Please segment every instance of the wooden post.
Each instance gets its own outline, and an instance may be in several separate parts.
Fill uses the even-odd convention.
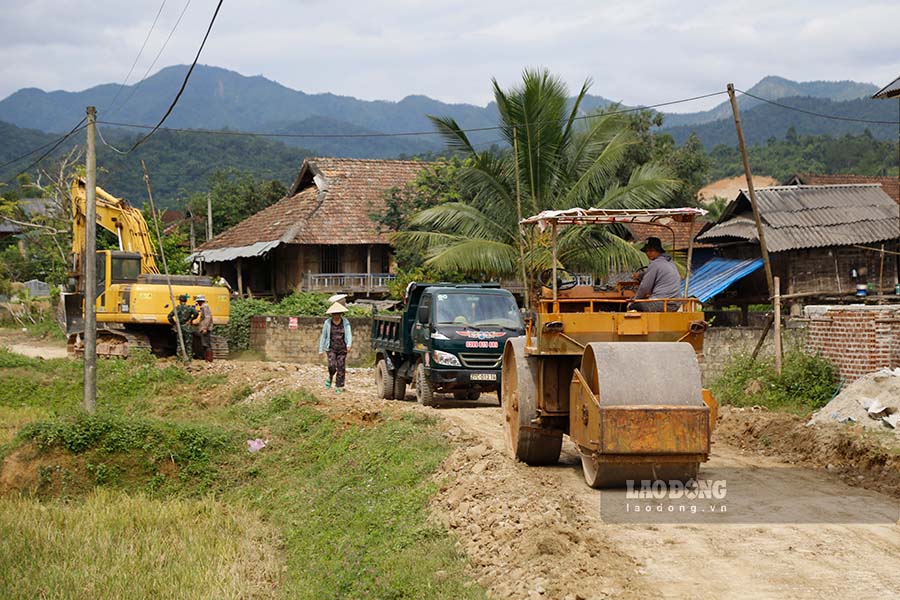
[[[689,245],[687,257],[686,273],[685,277],[683,298],[688,298],[689,285],[691,273],[691,267],[693,248],[693,236],[695,219],[692,219],[690,223],[689,240]]]
[[[527,275],[525,262],[524,241],[524,227],[522,223],[523,217],[521,201],[517,137],[517,129],[514,125],[513,130],[513,156],[515,169],[517,213],[518,221],[518,245],[521,269],[522,282],[525,289],[524,298],[524,302],[526,309],[530,309],[530,291],[527,279]]]
[[[775,345],[775,363],[776,371],[780,376],[782,372],[782,337],[781,306],[780,279],[776,275],[773,280],[774,286],[774,317],[775,337],[774,341]]]
[[[369,294],[372,290],[372,246],[370,243],[367,247],[367,274],[366,289]]]
[[[774,321],[774,314],[769,314],[765,325],[762,333],[751,355],[751,361],[756,359],[771,328]]]
[[[242,259],[237,257],[236,261],[237,283],[237,289],[239,297],[243,297],[243,290],[242,265]]]
[[[884,245],[882,242],[881,246],[880,257],[880,269],[879,292],[879,304],[883,303],[884,289],[884,268],[885,252]]]
[[[552,284],[553,299],[554,305],[554,312],[558,312],[558,305],[557,307],[558,300],[557,277],[557,241],[558,239],[557,224],[554,219],[552,226],[552,275],[553,279]]]
[[[757,201],[748,159],[740,117],[733,84],[729,82],[727,89],[733,113],[742,160],[748,187],[748,191],[759,240],[761,253],[763,258],[770,298],[774,295],[774,284],[772,271],[764,235]]]
[[[84,320],[83,340],[84,344],[83,401],[84,409],[91,414],[96,413],[96,341],[97,337],[96,320],[96,287],[97,283],[96,262],[96,147],[95,143],[96,127],[96,110],[94,106],[88,106],[86,110],[87,116],[86,143],[86,192],[85,239],[83,264]]]

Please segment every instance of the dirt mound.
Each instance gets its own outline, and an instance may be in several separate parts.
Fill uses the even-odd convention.
[[[900,443],[890,431],[868,431],[857,425],[848,426],[832,422],[807,424],[801,417],[762,409],[749,409],[722,407],[715,437],[733,446],[760,454],[777,457],[784,462],[807,465],[822,468],[842,478],[847,484],[876,490],[900,498]]]
[[[884,369],[860,378],[842,390],[832,401],[814,414],[810,421],[812,423],[826,423],[830,422],[847,423],[854,423],[866,428],[891,431],[900,438],[900,368],[892,370]]]
[[[433,502],[433,513],[436,519],[456,537],[461,548],[469,557],[473,576],[495,598],[550,598],[574,600],[613,597],[638,597],[641,587],[635,580],[638,568],[633,559],[612,546],[604,533],[571,496],[561,489],[554,469],[533,469],[509,459],[496,448],[462,432],[459,427],[451,427],[446,435],[459,444],[435,477],[442,487]]]

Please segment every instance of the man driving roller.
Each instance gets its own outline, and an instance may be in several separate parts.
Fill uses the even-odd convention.
[[[636,273],[635,277],[640,283],[634,298],[636,300],[662,298],[677,298],[681,296],[681,278],[671,256],[665,253],[659,238],[655,237],[649,237],[642,250],[647,256],[650,262],[644,273]],[[631,309],[643,312],[664,312],[664,302],[636,302],[630,305]],[[676,303],[669,303],[667,308],[669,312],[677,311],[680,305]]]

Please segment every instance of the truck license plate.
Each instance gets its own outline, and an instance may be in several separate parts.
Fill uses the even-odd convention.
[[[496,373],[474,373],[469,377],[473,381],[496,381],[497,377]]]

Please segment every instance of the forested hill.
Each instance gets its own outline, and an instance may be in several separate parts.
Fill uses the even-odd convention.
[[[117,196],[123,197],[139,207],[147,196],[141,166],[141,158],[147,163],[156,202],[163,207],[181,207],[189,194],[208,190],[208,175],[218,169],[232,168],[251,174],[260,180],[277,180],[287,185],[292,182],[304,158],[318,153],[311,150],[261,138],[159,131],[130,155],[123,156],[114,152],[97,140],[98,184]],[[55,140],[58,136],[20,128],[0,121],[0,165],[29,150]],[[126,149],[135,141],[135,135],[113,132],[103,134],[109,144]],[[71,138],[42,164],[47,165],[75,146],[84,146],[84,132]],[[39,157],[39,153],[0,170],[0,177],[4,182]]]
[[[846,134],[862,134],[868,129],[876,139],[885,140],[896,139],[898,128],[896,123],[898,119],[897,101],[862,98],[845,101],[834,101],[820,98],[804,97],[779,98],[778,103],[810,112],[852,119],[888,122],[884,124],[868,123],[825,118],[767,103],[760,103],[746,110],[742,109],[741,116],[745,137],[748,145],[764,144],[772,138],[781,139],[792,126],[801,135],[828,135],[837,137]],[[694,132],[707,149],[723,144],[732,146],[737,144],[734,121],[730,114],[726,117],[712,122],[695,125],[669,126],[664,121],[663,130],[673,136],[677,144],[681,144]]]

